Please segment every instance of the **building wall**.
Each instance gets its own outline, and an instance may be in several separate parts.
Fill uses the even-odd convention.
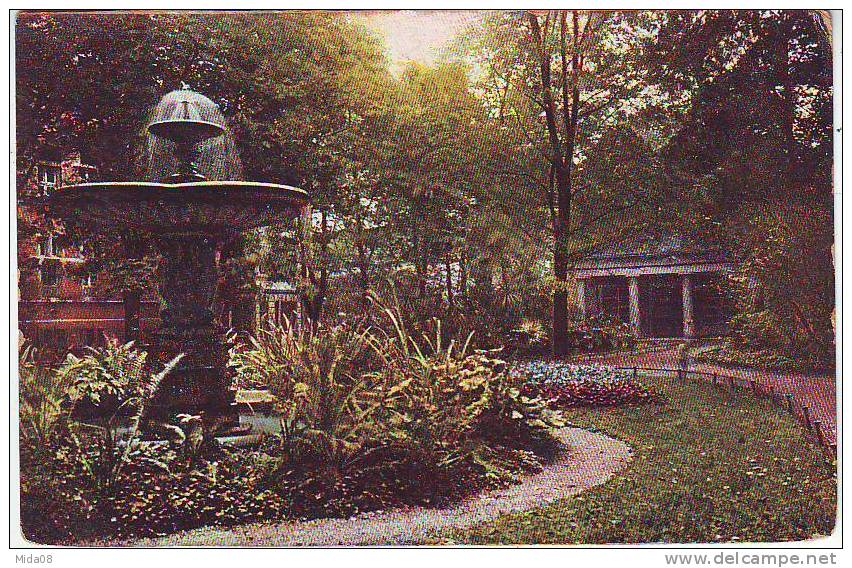
[[[102,345],[109,337],[125,341],[125,310],[122,300],[96,300],[89,298],[88,280],[85,261],[80,252],[80,247],[65,235],[61,224],[47,217],[40,207],[24,202],[18,204],[18,319],[19,333],[35,347],[37,355],[42,361],[59,362],[68,351],[79,352],[87,345]],[[43,196],[62,186],[85,181],[94,177],[95,168],[82,163],[79,153],[73,152],[59,162],[40,162],[19,190],[19,196],[34,197]],[[156,327],[157,307],[154,303],[144,302],[140,309],[142,340]]]
[[[125,306],[123,301],[82,299],[72,300],[41,299],[43,300],[20,300],[18,304],[19,332],[37,348],[40,360],[55,361],[63,358],[66,352],[79,352],[86,346],[101,346],[110,338],[125,342]],[[142,302],[140,308],[140,342],[145,343],[149,341],[159,325],[158,313],[159,307],[155,302]]]

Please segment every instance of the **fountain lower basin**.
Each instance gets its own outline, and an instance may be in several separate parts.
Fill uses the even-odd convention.
[[[181,183],[135,182],[96,182],[63,187],[50,196],[50,207],[64,216],[72,215],[96,224],[104,229],[121,228],[144,234],[193,230],[232,233],[263,226],[296,216],[309,201],[305,190],[290,186],[270,183],[239,181],[205,181]]]

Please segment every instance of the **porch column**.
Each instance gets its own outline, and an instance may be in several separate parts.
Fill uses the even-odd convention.
[[[692,283],[691,276],[685,273],[682,277],[683,329],[683,336],[688,339],[694,338],[695,334]]]
[[[641,322],[638,279],[635,275],[628,278],[629,306],[629,316],[631,329],[637,337],[641,337],[642,333],[641,328]]]
[[[140,337],[140,295],[138,291],[134,290],[123,290],[123,297],[124,323],[124,342],[139,341]]]
[[[577,279],[578,289],[577,287],[578,308],[580,321],[585,321],[587,316],[586,300],[585,295],[585,279]]]

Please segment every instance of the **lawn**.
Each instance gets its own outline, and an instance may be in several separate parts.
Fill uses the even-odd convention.
[[[731,392],[707,383],[680,383],[675,380],[645,376],[644,381],[666,397],[667,403],[605,409],[575,409],[565,413],[574,424],[599,430],[625,441],[634,449],[634,461],[605,485],[541,509],[507,516],[485,525],[447,535],[450,542],[476,544],[550,543],[741,542],[805,540],[830,533],[834,529],[837,497],[836,466],[786,411],[746,391]]]

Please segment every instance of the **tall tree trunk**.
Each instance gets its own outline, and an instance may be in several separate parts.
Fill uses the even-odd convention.
[[[306,287],[310,289],[303,293],[302,300],[303,312],[313,330],[318,328],[328,288],[328,249],[330,238],[330,231],[326,210],[321,210],[321,232],[319,236],[319,253],[315,255],[307,241],[315,238],[312,229],[309,224],[303,235],[300,250],[302,258],[302,274]]]
[[[361,300],[363,312],[369,322],[371,313],[369,297],[368,298],[370,284],[369,265],[369,257],[365,240],[363,221],[360,212],[360,205],[356,203],[355,209],[356,213],[355,221],[357,229],[357,261],[359,272],[359,279],[361,287]]]
[[[561,11],[546,15],[544,29],[540,24],[537,15],[528,11],[527,16],[533,41],[538,53],[542,103],[550,150],[550,166],[555,175],[556,193],[556,216],[554,228],[553,272],[555,281],[553,295],[552,320],[552,356],[562,357],[568,354],[569,348],[567,337],[568,309],[567,304],[568,244],[567,240],[570,233],[572,198],[572,170],[579,109],[579,76],[581,69],[577,43],[578,37],[578,14],[575,10],[572,16],[573,36],[569,70],[567,34],[567,12]],[[559,52],[562,68],[561,85],[556,85],[557,97],[561,92],[562,110],[561,121],[556,118],[558,112],[553,90],[552,59],[546,36],[550,27],[551,17],[558,17],[559,33]]]
[[[467,255],[465,250],[462,250],[459,263],[459,268],[460,272],[459,279],[459,287],[458,292],[463,301],[467,296],[468,273],[467,264]]]
[[[451,312],[454,307],[454,297],[452,281],[452,272],[450,258],[451,257],[447,256],[445,263],[446,272],[445,279],[448,303],[448,308]]]
[[[783,109],[782,114],[783,128],[785,136],[787,165],[786,170],[786,176],[788,185],[794,185],[797,177],[797,145],[795,137],[795,131],[796,111],[798,95],[795,91],[795,83],[791,74],[789,50],[789,38],[792,34],[792,23],[788,16],[781,18],[778,23],[778,37],[776,38],[777,62],[783,94]]]
[[[559,167],[556,175],[558,216],[554,238],[554,268],[555,288],[553,294],[553,300],[552,323],[553,327],[552,339],[552,351],[554,357],[562,357],[568,354],[570,348],[567,337],[568,317],[568,298],[567,287],[568,265],[568,246],[567,239],[570,221],[571,201],[571,184],[570,169]]]

